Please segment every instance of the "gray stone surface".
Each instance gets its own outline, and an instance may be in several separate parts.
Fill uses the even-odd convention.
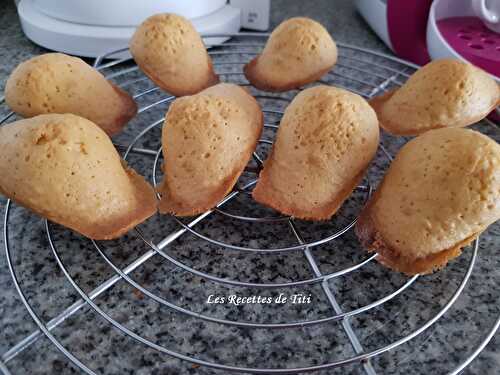
[[[296,328],[276,329],[247,329],[204,321],[175,312],[153,300],[124,281],[120,282],[96,300],[100,309],[125,327],[160,345],[188,356],[231,365],[275,368],[312,366],[352,357],[356,354],[338,321]],[[498,256],[500,226],[497,222],[482,236],[472,275],[463,292],[442,319],[411,341],[373,359],[372,364],[378,374],[446,374],[474,351],[500,314],[499,299],[500,260]],[[156,255],[130,275],[135,282],[173,304],[215,318],[260,324],[309,321],[334,315],[320,285],[271,288],[246,288],[219,284],[178,268],[160,255]],[[90,308],[85,307],[52,331],[64,347],[99,374],[210,374],[223,372],[193,365],[146,347],[117,330]],[[349,319],[366,352],[389,345],[414,331],[439,312],[456,291],[472,259],[472,250],[468,249],[440,273],[419,278],[398,296],[378,307]],[[14,204],[9,215],[9,236],[11,260],[21,287],[40,319],[46,322],[77,300],[79,295],[67,280],[49,246],[43,220]],[[186,234],[164,249],[165,254],[200,272],[226,279],[256,283],[283,283],[311,279],[312,272],[302,252],[263,254],[240,252],[209,244],[191,234]],[[323,23],[338,41],[383,52],[388,51],[357,15],[350,1],[273,1],[272,26],[290,16],[303,15],[312,17]],[[408,278],[385,269],[375,262],[370,262],[355,272],[330,280],[329,284],[344,311],[350,311],[374,302],[408,282]],[[89,240],[51,223],[52,237],[57,253],[68,272],[86,293],[113,275],[113,271]],[[225,242],[259,248],[277,248],[296,244],[293,234],[286,223],[245,224],[216,213],[196,227],[201,233]],[[0,356],[37,328],[17,294],[9,272],[5,254],[0,254]],[[325,81],[347,87],[367,96],[391,71],[375,67],[371,63],[387,64],[392,69],[401,69],[402,65],[342,47],[339,64]],[[12,2],[3,0],[0,5],[0,92],[10,71],[20,62],[45,50],[32,44],[22,34]],[[45,337],[6,363],[12,374],[70,374],[79,372]],[[314,249],[313,253],[322,273],[332,273],[367,259],[351,230],[342,236]],[[333,234],[354,219],[365,198],[363,191],[356,191],[331,222],[313,224],[301,222],[296,223],[307,242]],[[214,305],[205,303],[209,295],[258,295],[274,297],[281,292],[310,294],[311,303],[300,305]],[[149,249],[132,231],[122,239],[99,244],[110,261],[122,268]],[[500,367],[500,341],[496,337],[467,370],[467,374],[498,374]],[[114,142],[126,144],[145,126],[161,118],[168,104],[163,104],[139,115]],[[156,216],[140,226],[147,238],[156,243],[180,227],[171,217]],[[243,193],[225,206],[228,212],[261,216],[276,215],[272,211],[256,205]],[[131,153],[129,163],[151,179],[153,159]],[[369,173],[370,182],[377,184],[388,164],[381,149]],[[139,141],[138,146],[154,149],[159,148],[160,128],[155,128]],[[363,374],[360,364],[352,364],[335,370],[315,371],[316,374]],[[382,143],[392,155],[405,140],[383,135]],[[259,99],[265,109],[283,110],[287,104],[284,100]],[[156,92],[138,99],[140,107],[165,97]],[[476,127],[500,141],[500,132],[489,125],[483,124]],[[127,87],[133,94],[150,86],[149,81]],[[241,75],[224,74],[223,80],[241,81]],[[219,72],[239,71],[240,67],[220,66]],[[280,117],[267,113],[266,122],[275,123]],[[269,147],[260,144],[258,153],[264,157]],[[263,138],[272,139],[273,131],[267,129]],[[140,77],[140,73],[132,72],[126,78]],[[288,100],[294,93],[278,95]],[[241,184],[254,176],[244,175]],[[405,75],[398,75],[395,80],[402,81]],[[237,61],[251,57],[243,54]],[[7,110],[2,105],[0,115]],[[361,64],[353,59],[368,61]]]

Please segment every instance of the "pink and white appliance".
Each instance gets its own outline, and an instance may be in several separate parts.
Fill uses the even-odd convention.
[[[451,57],[462,59],[472,63],[487,71],[498,80],[500,79],[500,34],[495,30],[500,30],[500,15],[496,13],[499,7],[500,0],[355,0],[357,9],[382,40],[400,57],[421,65],[433,59]]]

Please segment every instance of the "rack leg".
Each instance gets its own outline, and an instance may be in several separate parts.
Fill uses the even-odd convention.
[[[354,350],[357,355],[363,354],[364,350],[349,321],[349,317],[344,317],[341,322],[343,328]],[[334,295],[328,283],[328,280],[323,280],[321,286],[327,298],[336,314],[340,314],[343,312]],[[304,254],[313,271],[314,275],[321,278],[322,274],[309,248],[305,247]],[[366,374],[371,375],[377,375],[369,359],[362,362],[362,364]],[[289,220],[289,223],[295,236],[300,244],[304,244],[305,243],[293,220]]]
[[[4,363],[0,361],[0,373],[4,375],[9,375],[11,374],[8,369]]]
[[[34,343],[44,336],[40,329],[37,329],[16,344],[4,353],[0,355],[0,361],[8,362]],[[81,309],[87,306],[87,302],[82,299],[79,299],[45,324],[49,332],[58,326]],[[94,300],[111,288],[123,278],[115,274],[89,293],[90,300]],[[124,268],[123,272],[128,275],[158,253],[154,250],[150,250]],[[185,227],[168,235],[156,245],[159,249],[163,249],[186,232]],[[192,227],[213,213],[213,210],[209,210],[190,222],[187,226]],[[232,199],[240,193],[238,191],[234,191],[216,206],[218,207]],[[9,203],[7,204],[4,226],[5,229],[7,224]],[[0,370],[5,372],[2,367],[2,362],[0,362]],[[48,225],[46,220],[46,226]]]

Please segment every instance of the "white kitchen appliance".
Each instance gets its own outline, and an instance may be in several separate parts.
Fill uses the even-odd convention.
[[[146,18],[156,13],[169,12],[179,14],[191,20],[198,31],[202,34],[233,34],[239,31],[241,27],[263,31],[269,28],[270,0],[236,0],[232,1],[220,0],[149,0],[135,1],[113,0],[19,0],[17,5],[22,27],[27,37],[37,44],[50,49],[80,56],[95,57],[109,51],[126,46],[136,27]]]

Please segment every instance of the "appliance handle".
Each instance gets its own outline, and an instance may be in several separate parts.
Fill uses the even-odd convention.
[[[426,36],[427,23],[432,0],[387,0],[387,23],[391,44],[396,54],[403,58],[423,66],[431,60],[427,49]]]
[[[499,15],[496,14],[488,9],[486,5],[486,0],[472,0],[472,5],[473,9],[477,16],[490,23],[497,24],[500,20]]]

